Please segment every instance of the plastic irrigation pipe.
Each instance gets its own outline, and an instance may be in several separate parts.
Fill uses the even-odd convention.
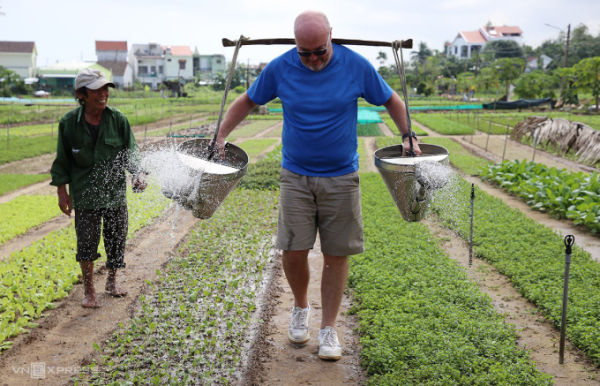
[[[568,298],[568,290],[569,274],[571,259],[572,247],[576,238],[572,235],[568,235],[564,237],[565,251],[565,260],[564,283],[563,294],[562,309],[561,326],[560,335],[559,358],[559,364],[564,364],[564,348],[565,344],[566,324],[566,318]]]

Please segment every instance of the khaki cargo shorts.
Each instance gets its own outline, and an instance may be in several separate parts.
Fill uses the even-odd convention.
[[[321,249],[324,253],[334,256],[346,256],[360,253],[364,251],[361,203],[361,196],[358,172],[335,177],[319,177],[303,176],[282,168],[280,172],[280,198],[276,248],[292,251],[312,249],[316,239],[317,230],[320,236]]]

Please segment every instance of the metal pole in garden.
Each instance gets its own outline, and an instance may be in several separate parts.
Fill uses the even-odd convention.
[[[475,197],[474,188],[474,184],[473,182],[471,188],[471,192],[470,223],[470,232],[469,253],[469,266],[473,265],[472,264],[473,248],[473,230],[474,208],[474,201]]]
[[[148,144],[147,143],[147,125],[145,125],[144,134],[144,145]]]
[[[565,265],[564,278],[563,299],[562,306],[561,329],[560,334],[559,357],[559,364],[564,364],[564,348],[565,344],[566,322],[566,317],[568,298],[568,288],[569,274],[571,259],[572,246],[574,243],[575,237],[572,235],[568,235],[564,237],[565,251]]]
[[[502,157],[502,161],[504,161],[505,157],[505,155],[507,144],[509,133],[510,127],[511,126],[507,125],[506,132],[505,141],[503,151]]]
[[[488,146],[490,134],[491,126],[492,122],[491,120],[487,121],[490,123],[488,125],[487,136],[485,149],[487,153],[488,150]]]

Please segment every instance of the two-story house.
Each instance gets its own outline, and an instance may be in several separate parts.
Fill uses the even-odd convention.
[[[180,80],[184,82],[190,81],[194,79],[194,61],[193,54],[189,46],[172,46],[160,45],[157,43],[149,43],[147,44],[133,44],[129,54],[129,63],[133,70],[134,79],[139,80],[143,85],[147,85],[155,91],[164,80]]]
[[[193,53],[189,46],[163,46],[165,66],[165,80],[178,80],[189,81],[194,78],[193,59]]]
[[[37,52],[35,42],[25,41],[0,41],[0,65],[14,72],[24,79],[35,77],[37,72]]]
[[[511,40],[516,42],[520,45],[523,45],[522,30],[517,26],[497,26],[487,25],[475,31],[460,31],[449,45],[446,46],[446,56],[454,56],[461,59],[469,59],[483,50],[486,44],[492,41],[499,40]]]
[[[113,81],[118,88],[131,87],[133,78],[133,70],[128,63],[128,54],[127,41],[100,41],[96,40],[95,44],[97,59],[97,63],[102,66],[111,70],[113,75]]]
[[[193,58],[194,65],[194,76],[199,78],[202,83],[211,83],[217,74],[221,73],[222,75],[226,70],[226,60],[223,54],[200,55],[196,47]]]
[[[163,48],[157,43],[150,43],[146,44],[133,44],[129,53],[129,62],[133,70],[134,80],[139,80],[142,85],[147,85],[152,89],[157,89],[160,84],[165,78],[165,68]]]

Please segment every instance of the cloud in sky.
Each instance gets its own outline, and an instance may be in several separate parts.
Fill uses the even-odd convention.
[[[572,28],[583,23],[589,28],[590,33],[597,35],[600,29],[600,0],[506,0],[502,1],[480,0],[434,0],[428,1],[384,0],[376,2],[367,2],[363,0],[313,0],[295,1],[257,0],[253,1],[231,0],[226,1],[184,0],[107,0],[100,2],[81,0],[0,0],[0,35],[2,40],[35,41],[38,51],[38,66],[44,66],[58,61],[95,60],[94,40],[127,40],[128,44],[154,42],[167,45],[188,45],[204,54],[223,53],[230,60],[234,49],[221,47],[221,38],[237,39],[241,34],[253,38],[293,37],[292,22],[298,13],[307,9],[318,9],[327,13],[333,28],[334,37],[390,41],[400,39],[413,38],[416,46],[423,41],[432,49],[442,50],[445,41],[451,41],[460,30],[475,30],[489,21],[495,24],[517,25],[523,30],[525,43],[535,47],[545,40],[557,38],[559,31],[544,24],[550,24],[565,30],[569,23]],[[291,46],[254,46],[241,48],[239,61],[255,63],[264,62]],[[374,62],[380,48],[354,48]]]

